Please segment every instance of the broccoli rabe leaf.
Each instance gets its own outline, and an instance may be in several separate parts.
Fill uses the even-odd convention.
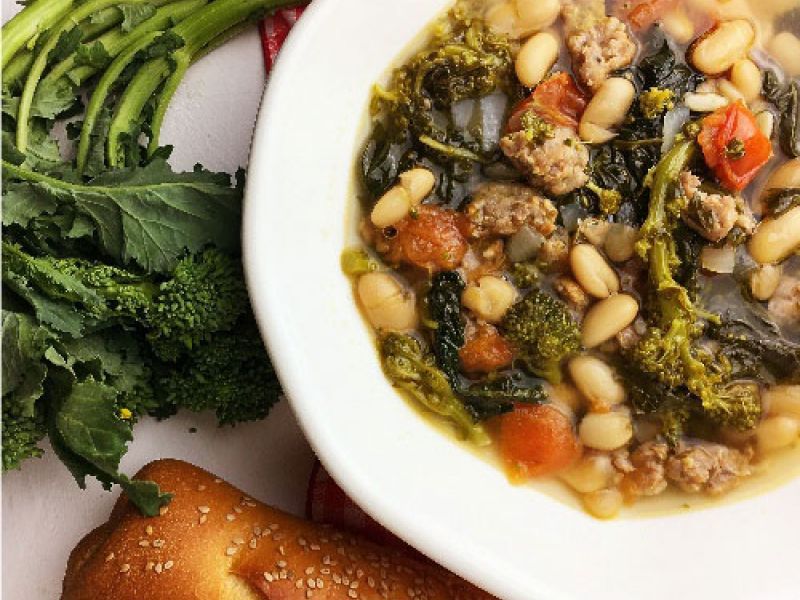
[[[122,31],[129,32],[136,26],[153,16],[156,11],[156,6],[147,3],[141,4],[131,4],[126,3],[118,5],[123,15],[123,20],[121,26]]]
[[[773,217],[777,217],[800,205],[800,188],[786,188],[770,190],[764,195],[763,200],[767,208],[767,213]]]
[[[532,383],[526,380],[521,373],[513,373],[489,380],[472,384],[459,390],[461,396],[476,420],[481,421],[512,411],[515,403],[538,404],[547,402],[547,394],[541,385]]]
[[[763,84],[763,96],[778,109],[779,121],[778,131],[781,148],[789,157],[800,157],[800,80],[794,79],[784,83],[776,71],[768,70],[765,74]]]
[[[204,171],[174,174],[164,160],[157,160],[143,167],[103,174],[86,185],[66,182],[3,163],[7,178],[3,206],[15,219],[10,221],[4,214],[4,223],[27,227],[31,224],[31,203],[44,208],[43,214],[53,213],[53,207],[70,209],[88,218],[94,226],[93,235],[104,254],[120,265],[136,264],[148,271],[169,272],[186,252],[196,252],[208,245],[214,245],[223,251],[236,252],[239,246],[240,190],[230,187],[228,176]]]
[[[437,365],[447,377],[452,387],[458,388],[460,380],[460,366],[459,351],[465,343],[464,333],[465,327],[465,320],[461,313],[461,295],[466,285],[458,272],[451,272],[441,272],[434,275],[426,300],[426,305],[428,320],[435,324],[432,334],[433,338],[432,346]]]

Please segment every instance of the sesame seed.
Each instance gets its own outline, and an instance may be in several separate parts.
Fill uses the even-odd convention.
[[[326,565],[329,565],[331,560],[329,555],[325,555],[322,559],[322,563]]]
[[[235,547],[228,547],[226,550],[226,555],[228,556],[232,556],[237,553],[237,548]]]
[[[279,529],[279,525],[274,523],[269,525],[269,529],[273,531],[275,531]]]
[[[359,585],[360,582],[356,580],[356,581],[351,582],[350,587],[350,588],[355,589],[356,589],[360,586]]]
[[[256,526],[253,527],[253,532],[255,536],[261,536],[262,531],[260,527]]]
[[[249,507],[255,507],[257,506],[254,502],[250,501],[245,501],[245,503],[244,504]]]
[[[161,539],[157,539],[152,542],[153,547],[160,548],[164,546],[165,544],[165,540]]]
[[[223,482],[222,481],[220,478],[215,478],[214,481],[215,484],[219,484]]]
[[[255,549],[257,546],[257,540],[256,538],[252,538],[249,542],[249,544],[248,544],[251,549]]]
[[[126,573],[130,571],[130,565],[127,563],[125,563],[121,565],[119,571],[121,573]]]
[[[242,510],[240,507],[237,506],[233,508],[234,512],[235,512],[238,514],[242,514],[243,511]]]
[[[305,573],[306,575],[310,575],[313,574],[314,570],[315,570],[313,566],[310,566],[305,569]]]
[[[268,582],[272,582],[273,580],[273,579],[272,575],[268,572],[265,571],[263,574],[264,579]]]
[[[358,598],[358,594],[355,590],[351,589],[349,589],[348,592],[348,596],[351,598]]]
[[[314,589],[316,588],[316,583],[315,579],[309,577],[306,581],[306,584],[309,588]]]
[[[149,540],[139,540],[138,545],[141,547],[149,547],[150,545],[150,544]]]
[[[288,571],[285,569],[281,569],[280,573],[279,574],[280,579],[284,579],[284,580],[288,578]]]
[[[375,580],[370,575],[367,579],[368,586],[371,588],[374,588],[375,586]]]
[[[280,554],[284,556],[285,556],[285,549],[283,545],[280,545],[278,549]]]
[[[313,592],[310,590],[306,590],[305,595],[306,598],[310,598],[313,596]]]
[[[303,537],[299,537],[298,540],[299,545],[304,547],[307,545],[307,541]]]
[[[320,571],[321,574],[325,575],[329,575],[331,572],[332,571],[328,568],[321,568]]]
[[[318,589],[322,589],[324,586],[324,582],[322,578],[317,578],[316,581],[316,585]]]
[[[350,582],[350,579],[347,577],[343,577],[341,583],[346,586],[349,586]]]
[[[304,585],[304,583],[302,579],[297,579],[295,583],[295,587],[299,589],[301,589]]]
[[[161,574],[163,571],[163,564],[160,562],[156,564],[154,569],[157,574]]]
[[[317,544],[312,544],[311,543],[310,548],[312,551],[318,551],[321,549],[319,545]]]
[[[148,561],[145,567],[145,570],[148,571],[153,570],[155,563],[152,561]]]
[[[357,569],[356,574],[357,578],[362,578],[364,574],[364,571],[361,569]]]
[[[164,563],[164,570],[167,570],[173,567],[174,566],[174,562],[171,560],[169,560]]]
[[[341,576],[336,573],[335,572],[332,576],[333,581],[337,584],[341,584],[342,582]]]
[[[235,516],[234,514],[230,513],[226,515],[226,520],[230,522],[234,521],[236,517]]]
[[[272,536],[274,541],[279,541],[283,539],[284,537],[284,535],[280,533],[277,533]]]
[[[168,507],[166,506],[162,506],[161,508],[160,506],[159,512],[160,516],[164,516],[168,511]]]
[[[114,552],[112,552],[108,554],[105,559],[106,562],[109,562],[114,559],[115,555]]]
[[[153,528],[151,525],[147,525],[145,529],[146,535],[152,535],[153,533]]]
[[[207,516],[206,514],[202,514],[199,519],[199,524],[204,524],[207,520]]]
[[[201,513],[203,514],[207,514],[210,512],[210,508],[207,506],[198,506],[197,510]]]
[[[279,568],[286,568],[287,566],[287,565],[286,561],[280,560],[276,562],[276,566]]]
[[[409,587],[407,590],[407,595],[411,598],[412,598],[416,595],[414,589]]]
[[[201,484],[202,485],[198,485],[197,490],[200,491],[204,491],[206,488],[206,486]]]
[[[240,537],[236,537],[232,540],[234,544],[239,545],[243,545],[244,543],[244,539]]]

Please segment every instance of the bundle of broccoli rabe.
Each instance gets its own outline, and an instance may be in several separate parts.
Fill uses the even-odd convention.
[[[159,146],[159,130],[168,104],[188,66],[268,12],[297,3],[284,0],[33,0],[2,28],[3,123],[3,285],[2,430],[3,470],[18,468],[27,458],[40,456],[45,437],[81,486],[90,475],[108,487],[117,482],[144,513],[154,516],[169,499],[153,482],[132,481],[118,470],[137,419],[145,415],[166,418],[180,409],[215,411],[221,425],[263,418],[281,392],[251,314],[240,263],[241,177],[233,187],[229,176],[196,168],[192,172],[174,173],[166,162],[171,148]],[[64,125],[75,148],[60,147],[54,132]]]

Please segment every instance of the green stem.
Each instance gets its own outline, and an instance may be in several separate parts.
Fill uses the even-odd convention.
[[[20,49],[27,44],[40,33],[46,30],[65,15],[74,4],[74,0],[36,0],[33,4],[29,5],[9,20],[2,28],[2,67],[5,68]]]
[[[23,49],[16,55],[2,71],[2,82],[3,88],[8,89],[16,88],[18,84],[28,71],[34,59],[33,53],[29,50]]]
[[[46,42],[38,52],[27,77],[20,100],[17,117],[16,145],[21,152],[25,152],[27,148],[31,107],[36,89],[47,66],[49,54],[56,45],[62,33],[70,31],[79,23],[93,14],[109,6],[117,4],[120,0],[89,0],[72,11],[54,26],[49,32]],[[142,4],[150,0],[126,0],[132,4]],[[50,4],[59,4],[66,0],[49,0]],[[42,4],[43,0],[38,0],[30,9],[35,8]],[[29,9],[25,9],[20,14],[26,13]]]

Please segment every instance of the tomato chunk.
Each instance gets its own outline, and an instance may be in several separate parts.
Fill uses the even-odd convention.
[[[387,257],[390,262],[410,264],[432,272],[443,270],[453,270],[459,266],[469,247],[464,234],[467,229],[466,219],[462,214],[452,210],[432,205],[423,205],[418,207],[414,214],[404,219],[395,225],[395,235],[388,242],[389,251]]]
[[[461,363],[465,371],[469,373],[490,373],[510,366],[513,359],[513,353],[510,345],[495,327],[488,326],[480,329],[477,335],[466,342],[459,352]]]
[[[615,12],[617,16],[631,25],[633,29],[640,32],[649,28],[662,18],[667,12],[678,4],[678,0],[618,0]]]
[[[759,171],[772,157],[772,145],[770,141],[757,126],[755,116],[740,102],[736,102],[713,113],[704,119],[701,132],[698,137],[706,162],[725,188],[732,191],[741,191],[755,178]]]
[[[513,108],[506,127],[506,133],[512,133],[522,129],[521,118],[524,113],[530,110],[534,111],[539,117],[551,124],[576,128],[587,104],[587,100],[576,84],[574,78],[569,74],[561,72],[553,75],[537,86],[531,95],[521,101]]]
[[[552,405],[531,405],[517,404],[513,411],[502,416],[499,431],[499,447],[511,480],[522,481],[531,477],[549,474],[562,470],[572,464],[581,455],[581,447],[575,433],[571,419]]]

